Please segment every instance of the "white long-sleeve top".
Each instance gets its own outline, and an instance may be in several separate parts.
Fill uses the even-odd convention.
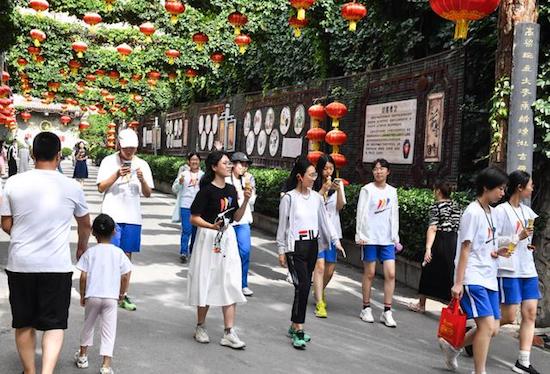
[[[357,207],[356,220],[356,232],[355,239],[356,243],[363,242],[372,245],[391,245],[399,242],[399,211],[397,191],[393,186],[387,185],[382,189],[376,187],[374,183],[369,183],[361,189]]]
[[[321,195],[312,189],[307,197],[295,190],[292,190],[283,195],[279,207],[279,220],[277,234],[277,242],[279,254],[294,252],[295,242],[299,240],[318,239],[318,245],[320,250],[328,248],[331,242],[339,243],[338,235],[330,220]]]

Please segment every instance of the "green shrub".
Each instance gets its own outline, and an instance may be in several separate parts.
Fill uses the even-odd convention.
[[[146,161],[149,165],[152,171],[154,179],[158,181],[169,183],[171,184],[176,177],[179,169],[185,162],[185,160],[183,157],[171,156],[158,156],[147,154],[139,154],[139,157]]]
[[[89,156],[94,160],[94,165],[99,166],[104,158],[116,152],[113,149],[107,148],[101,146],[97,146],[92,148],[89,152]]]
[[[73,152],[71,148],[65,147],[63,147],[61,151],[63,159],[64,158],[66,158],[72,155]]]

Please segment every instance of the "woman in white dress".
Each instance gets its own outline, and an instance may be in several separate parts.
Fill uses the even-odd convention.
[[[197,306],[197,324],[194,336],[195,340],[200,343],[209,343],[209,338],[205,326],[206,317],[210,306],[222,306],[225,330],[220,344],[236,349],[241,349],[245,347],[245,343],[240,340],[233,328],[237,303],[245,303],[246,299],[242,292],[241,283],[242,278],[241,263],[234,229],[229,223],[234,220],[238,221],[243,217],[251,195],[251,189],[245,189],[243,205],[239,208],[237,192],[234,186],[225,183],[225,179],[231,175],[231,163],[227,155],[220,151],[214,151],[206,158],[206,171],[200,183],[200,189],[191,206],[191,223],[198,228],[188,273],[188,305]]]

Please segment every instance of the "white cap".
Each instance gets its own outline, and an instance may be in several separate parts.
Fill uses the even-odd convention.
[[[139,143],[137,135],[135,131],[131,129],[125,129],[121,131],[120,131],[118,135],[118,140],[121,148],[137,148]]]

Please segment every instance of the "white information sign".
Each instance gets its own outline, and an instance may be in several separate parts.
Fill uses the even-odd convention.
[[[301,155],[302,151],[303,138],[284,138],[283,140],[282,153],[282,157],[295,158],[300,155]]]
[[[386,159],[389,163],[398,164],[413,164],[415,131],[417,107],[417,99],[391,102],[381,104],[369,105],[366,108],[365,132],[363,154],[363,162],[368,163],[380,158]]]

